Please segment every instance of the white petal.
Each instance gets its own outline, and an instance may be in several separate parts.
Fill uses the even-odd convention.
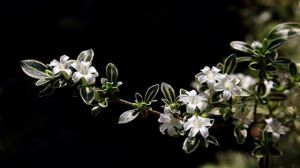
[[[49,66],[54,66],[52,67],[57,66],[58,66],[59,62],[55,59],[54,60],[50,62]]]
[[[61,70],[60,68],[56,66],[56,67],[53,68],[53,73],[54,75],[58,74]]]
[[[159,128],[160,132],[163,134],[165,134],[165,131],[168,127],[168,125],[164,123],[165,124],[161,124]]]
[[[215,84],[215,80],[208,80],[207,83],[209,88],[212,89],[214,88]]]
[[[68,76],[71,76],[72,72],[70,69],[65,69],[64,71],[66,72]]]
[[[88,74],[83,77],[86,79],[86,80],[88,84],[94,84],[95,82],[95,78],[92,74]]]
[[[221,83],[217,83],[214,88],[215,91],[220,91],[224,90],[223,85]]]
[[[62,64],[66,64],[68,59],[69,59],[69,57],[65,55],[64,55],[60,57],[60,63]]]
[[[208,128],[204,127],[201,127],[200,130],[201,135],[205,138],[207,138],[209,135]]]
[[[194,113],[196,108],[196,105],[191,104],[187,104],[186,109],[188,113]]]
[[[193,129],[192,127],[188,135],[189,137],[193,137],[197,135],[196,134],[199,132],[199,128],[197,128],[193,127]]]
[[[71,66],[78,71],[81,71],[82,67],[82,64],[80,62],[76,61],[75,60]]]
[[[172,113],[170,107],[168,106],[167,105],[164,109],[164,114],[171,114]]]
[[[89,67],[88,72],[89,73],[93,74],[94,77],[97,77],[98,76],[98,72],[96,70],[94,66],[90,66],[92,67]]]
[[[168,116],[164,114],[160,114],[160,116],[158,120],[158,122],[163,123],[169,122],[169,120],[170,120]]]
[[[215,74],[216,73],[220,72],[220,69],[216,68],[218,67],[213,66],[211,72],[212,70]]]
[[[175,127],[170,127],[170,125],[167,129],[167,132],[169,136],[174,136],[178,134],[174,128]]]
[[[207,66],[205,66],[201,71],[205,74],[207,74],[210,70],[211,69]]]
[[[83,75],[81,73],[77,72],[75,72],[72,77],[72,79],[74,82],[75,83],[76,83],[81,79]]]
[[[185,122],[183,126],[185,131],[186,131],[192,128],[193,126],[193,121],[190,120],[190,119],[186,122]]]
[[[190,96],[196,96],[197,94],[198,93],[194,90],[192,90],[186,93]]]
[[[206,111],[207,105],[207,103],[206,103],[202,102],[204,103],[199,103],[197,106],[200,110],[202,113],[205,109]]]
[[[229,91],[225,91],[227,90],[223,91],[223,98],[228,101],[231,97],[231,92]]]
[[[201,83],[203,83],[207,81],[207,76],[203,75],[201,75],[198,77],[198,81]]]

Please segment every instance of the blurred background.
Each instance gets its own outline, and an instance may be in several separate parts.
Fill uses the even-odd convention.
[[[194,77],[205,65],[210,66],[214,65],[233,52],[229,46],[229,42],[236,40],[244,40],[261,39],[263,32],[276,23],[290,21],[299,21],[300,14],[296,1],[288,0],[251,1],[247,0],[220,0],[216,1],[184,0],[173,1],[147,0],[132,1],[116,0],[105,1],[87,0],[60,1],[56,0],[10,0],[1,3],[1,42],[0,91],[0,167],[114,167],[120,164],[135,167],[161,167],[165,165],[173,167],[197,167],[204,164],[213,163],[206,166],[220,166],[231,163],[224,163],[224,157],[238,158],[244,165],[255,167],[255,160],[244,153],[250,152],[254,145],[246,141],[246,145],[236,145],[231,126],[225,126],[211,132],[220,142],[221,147],[200,148],[188,156],[181,149],[184,138],[173,138],[161,135],[158,129],[159,124],[155,115],[145,119],[139,119],[127,125],[117,125],[119,115],[129,108],[119,105],[111,106],[96,117],[92,117],[90,113],[90,107],[86,107],[79,98],[72,98],[73,88],[67,88],[56,90],[53,96],[38,98],[39,89],[34,86],[34,81],[22,73],[19,63],[22,59],[35,59],[47,63],[65,54],[75,59],[80,51],[92,48],[95,53],[93,64],[101,76],[105,76],[105,65],[111,61],[119,68],[120,80],[124,82],[119,96],[133,102],[135,91],[144,92],[147,86],[164,81],[172,85],[177,91],[181,88],[190,89],[190,83]],[[296,53],[292,53],[287,49],[281,51],[297,60]],[[229,150],[243,151],[239,153],[231,151],[222,153]],[[161,103],[155,107],[160,110]],[[297,47],[296,43],[288,47]]]

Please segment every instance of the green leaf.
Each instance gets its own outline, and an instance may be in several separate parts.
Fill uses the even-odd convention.
[[[206,139],[208,142],[213,144],[217,146],[219,146],[219,144],[217,140],[214,136],[209,135]]]
[[[264,147],[262,146],[256,146],[252,151],[252,153],[251,154],[256,157],[260,157],[259,158],[264,156],[266,153],[266,151]]]
[[[257,87],[257,94],[260,96],[264,96],[266,92],[266,88],[267,89],[264,83],[262,82],[260,82]]]
[[[104,98],[104,99],[98,102],[98,105],[102,108],[106,108],[108,105],[108,98]]]
[[[275,63],[284,64],[289,64],[291,62],[290,59],[286,58],[277,58],[275,62]]]
[[[108,63],[110,64],[107,64],[106,68],[106,72],[107,78],[109,82],[116,82],[118,78],[118,70],[114,64],[112,63]]]
[[[243,52],[250,53],[252,50],[251,46],[247,43],[240,41],[234,41],[230,43],[230,45],[232,48]]]
[[[267,38],[271,40],[278,39],[278,38],[282,38],[286,39],[291,38],[297,35],[299,35],[300,27],[300,25],[298,23],[288,22],[290,23],[285,23],[277,25],[269,34]]]
[[[184,142],[183,145],[182,149],[183,149],[185,153],[189,154],[196,150],[196,149],[199,145],[200,141],[198,138],[194,137],[187,137]]]
[[[257,70],[256,71],[260,69],[261,68],[260,64],[259,64],[256,62],[252,62],[249,64],[249,68],[253,70]]]
[[[279,48],[285,44],[286,43],[286,39],[279,38],[274,40],[268,45],[267,50],[272,51],[273,51]]]
[[[137,112],[133,109],[134,110],[129,110],[121,114],[119,118],[118,124],[123,124],[128,123],[136,118],[139,114],[139,112]]]
[[[52,88],[52,83],[48,83],[39,93],[39,97],[49,96],[49,95],[53,94],[54,90],[53,86]]]
[[[49,77],[50,76],[46,74],[45,71],[47,68],[47,66],[41,62],[36,60],[23,60],[20,62],[21,66],[21,67],[24,73],[31,77],[36,79],[40,79]]]
[[[223,72],[224,73],[230,74],[233,73],[236,68],[237,64],[237,56],[234,54],[233,54],[229,56],[225,59],[224,63]]]
[[[247,136],[247,130],[245,129],[241,129],[237,127],[235,127],[234,130],[234,135],[238,144],[242,144],[244,143]]]
[[[38,80],[35,84],[36,86],[40,86],[45,84],[51,81],[52,78],[42,78]]]
[[[267,153],[265,156],[260,158],[259,161],[259,168],[269,168],[270,166],[270,161],[271,163],[270,158],[270,157]]]
[[[242,57],[237,57],[237,62],[250,62],[255,61],[255,58],[250,56],[240,56]]]
[[[273,155],[274,156],[282,156],[283,154],[281,150],[275,147],[271,147],[270,149],[269,147],[269,153]]]
[[[278,70],[275,66],[271,65],[267,65],[264,69],[265,71],[270,72],[276,72]]]
[[[268,99],[271,101],[282,101],[286,100],[286,95],[282,93],[272,93],[268,95]]]
[[[102,107],[100,106],[94,106],[91,111],[91,115],[94,116],[94,117],[99,115],[102,110]]]
[[[143,98],[141,94],[137,92],[135,94],[135,101],[138,102],[143,102]]]
[[[78,55],[77,60],[77,61],[82,62],[80,61],[87,62],[92,62],[94,55],[94,53],[92,49],[87,50],[83,51]]]
[[[295,63],[291,62],[289,66],[289,70],[291,75],[294,79],[298,78],[298,74],[297,67]]]
[[[161,90],[165,98],[170,104],[175,102],[176,97],[175,96],[175,92],[171,85],[168,84],[163,82],[161,85]]]
[[[155,85],[150,86],[147,90],[145,94],[144,101],[147,103],[151,102],[156,96],[159,90],[159,84],[155,84]]]
[[[88,105],[90,105],[93,101],[95,97],[95,93],[93,88],[89,87],[83,87],[81,88],[80,89],[80,95],[82,99],[84,102],[85,103]]]

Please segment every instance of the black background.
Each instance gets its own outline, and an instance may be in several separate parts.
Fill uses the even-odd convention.
[[[105,73],[105,65],[110,62],[115,63],[119,69],[120,79],[124,84],[121,88],[120,97],[133,101],[135,91],[144,92],[147,86],[164,81],[172,85],[178,90],[182,88],[190,89],[190,82],[198,71],[206,65],[210,66],[214,65],[232,52],[228,44],[232,40],[242,40],[246,31],[242,25],[241,16],[229,10],[231,5],[240,6],[237,0],[229,2],[225,0],[212,1],[192,0],[140,0],[134,1],[110,0],[106,1],[86,0],[63,1],[45,0],[12,0],[1,2],[1,26],[0,107],[1,158],[0,167],[113,167],[120,164],[138,166],[159,167],[167,163],[169,167],[178,167],[183,164],[187,167],[195,167],[203,163],[215,161],[214,155],[216,151],[237,148],[241,150],[241,146],[235,145],[232,133],[225,128],[218,131],[210,131],[213,135],[219,139],[221,147],[200,148],[192,154],[187,155],[181,150],[183,138],[173,138],[161,135],[158,129],[159,125],[156,115],[145,119],[139,118],[130,124],[122,125],[117,124],[119,115],[129,107],[117,105],[108,108],[95,118],[90,115],[90,107],[86,107],[79,98],[72,98],[72,88],[57,89],[51,97],[38,98],[38,89],[33,85],[34,81],[24,75],[20,68],[19,61],[25,59],[36,59],[46,63],[65,54],[75,59],[80,51],[92,48],[95,53],[93,64],[102,77]],[[160,109],[160,103],[156,107]]]

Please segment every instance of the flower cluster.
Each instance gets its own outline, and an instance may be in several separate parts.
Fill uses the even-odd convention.
[[[217,139],[208,132],[213,127],[217,118],[229,121],[234,126],[233,133],[238,144],[243,144],[248,136],[249,129],[251,129],[251,135],[255,144],[252,154],[258,158],[260,167],[269,167],[272,155],[278,156],[283,154],[277,147],[281,136],[286,135],[293,129],[300,129],[300,124],[298,108],[299,103],[288,99],[288,97],[295,99],[293,92],[300,89],[300,76],[296,64],[287,58],[279,58],[277,50],[290,38],[300,34],[300,25],[293,23],[287,23],[276,26],[262,42],[256,41],[250,43],[235,41],[230,44],[232,48],[245,53],[240,58],[234,54],[227,57],[223,62],[211,67],[205,66],[195,77],[191,91],[180,89],[177,95],[172,86],[166,83],[151,85],[144,94],[136,92],[134,103],[119,98],[115,95],[122,83],[118,79],[118,70],[114,64],[110,63],[106,65],[106,78],[100,78],[100,87],[95,86],[96,79],[99,75],[96,69],[92,65],[94,54],[92,50],[87,50],[80,53],[75,61],[65,55],[61,56],[59,61],[54,59],[47,65],[35,60],[25,60],[21,61],[22,70],[30,77],[37,79],[36,86],[45,86],[41,93],[45,93],[64,86],[76,86],[82,99],[85,104],[92,106],[92,115],[97,116],[102,109],[107,107],[109,103],[120,103],[132,107],[120,115],[118,123],[122,124],[129,123],[139,116],[146,118],[150,114],[158,115],[159,130],[162,134],[166,133],[170,136],[186,136],[182,149],[187,153],[191,153],[200,145],[207,147],[211,144],[219,145]],[[151,105],[156,102],[156,96],[161,90],[164,113],[152,109]],[[241,73],[235,74],[237,65],[242,62],[247,64],[253,76],[245,75]]]

